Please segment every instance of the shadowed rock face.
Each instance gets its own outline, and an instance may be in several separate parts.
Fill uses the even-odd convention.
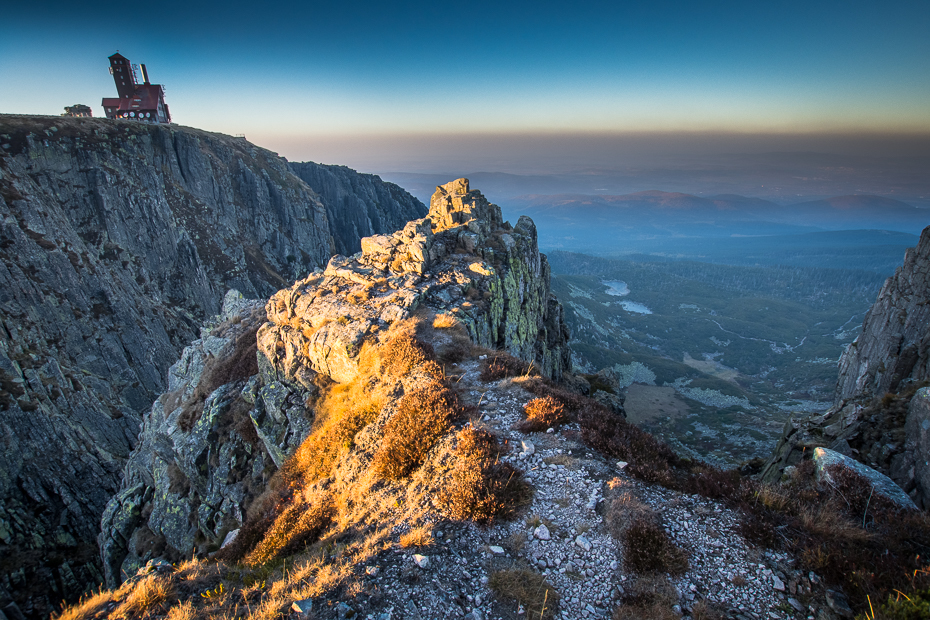
[[[251,298],[264,297],[326,263],[336,247],[357,243],[356,230],[343,227],[336,243],[321,198],[276,155],[240,139],[192,129],[106,120],[2,115],[0,119],[0,429],[4,457],[0,464],[0,609],[13,594],[28,616],[48,614],[50,600],[57,602],[101,581],[95,538],[103,508],[119,486],[122,471],[139,432],[142,415],[165,388],[167,368],[177,360],[183,346],[196,338],[203,320],[219,311],[225,291],[234,287]],[[379,191],[376,178],[341,169],[327,189],[355,204],[365,204],[370,195],[401,193],[397,187]],[[364,187],[365,195],[352,199],[353,187]],[[383,204],[386,221],[395,204]]]
[[[907,251],[903,264],[886,282],[864,320],[861,334],[848,348],[840,360],[836,397],[837,405],[844,399],[881,396],[888,392],[897,392],[902,384],[908,381],[919,381],[930,376],[930,289],[930,227],[923,231],[917,247]]]
[[[336,254],[352,255],[361,249],[360,240],[364,237],[393,231],[403,227],[410,220],[421,218],[426,214],[426,206],[397,185],[382,181],[377,175],[361,174],[344,166],[318,164],[310,162],[288,164],[293,173],[306,182],[319,196],[325,208],[334,239]]]

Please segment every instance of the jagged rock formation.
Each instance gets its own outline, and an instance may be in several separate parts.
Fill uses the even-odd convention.
[[[119,484],[121,473],[136,439],[142,414],[165,387],[166,372],[206,318],[216,313],[228,288],[237,288],[250,297],[264,297],[326,263],[335,247],[355,243],[353,228],[331,229],[320,197],[276,155],[240,139],[193,129],[86,118],[4,116],[0,116],[0,279],[0,420],[6,457],[0,465],[0,608],[13,592],[27,614],[47,613],[48,604],[101,581],[95,541],[100,515]],[[346,197],[358,186],[369,195],[379,195],[376,178],[343,170],[326,190]],[[395,201],[409,211],[412,197]],[[393,186],[382,191],[394,196],[399,190]],[[382,203],[387,215],[396,204]],[[390,222],[388,215],[371,226]]]
[[[854,458],[891,477],[923,508],[930,506],[930,476],[926,485],[917,483],[924,474],[921,469],[930,458],[930,445],[918,438],[921,428],[919,422],[922,399],[912,399],[917,388],[930,377],[930,227],[923,231],[918,246],[907,251],[903,264],[886,282],[864,320],[862,332],[841,357],[834,406],[825,413],[803,418],[789,420],[774,454],[761,475],[768,480],[777,480],[786,467],[796,464],[806,451],[819,447],[827,447]]]
[[[394,231],[401,228],[410,220],[421,218],[426,214],[426,206],[397,185],[383,181],[378,176],[359,173],[344,166],[326,165],[309,162],[296,163],[290,162],[289,169],[314,189],[324,204],[335,243],[335,253],[346,255],[354,254],[361,249],[360,240],[364,237]]]
[[[890,392],[898,392],[903,383],[920,381],[930,376],[930,254],[930,228],[923,230],[918,246],[907,251],[902,266],[886,281],[873,305],[865,317],[861,334],[849,347],[841,359],[835,398],[837,404],[846,399],[857,399],[880,396]]]
[[[152,558],[181,558],[215,549],[240,523],[261,484],[306,437],[314,417],[313,406],[321,384],[351,382],[357,375],[361,346],[420,308],[456,317],[476,343],[510,352],[532,362],[549,376],[558,376],[567,369],[570,354],[559,302],[549,293],[549,275],[544,256],[539,254],[533,224],[525,217],[513,229],[501,220],[499,209],[461,179],[438,188],[427,218],[411,222],[395,234],[362,239],[363,251],[350,258],[335,256],[326,268],[273,295],[265,307],[268,319],[250,345],[258,350],[257,374],[210,386],[208,395],[202,385],[210,351],[218,361],[229,357],[237,334],[247,334],[252,309],[248,304],[226,309],[218,324],[247,326],[214,328],[187,349],[171,371],[170,393],[159,398],[148,415],[138,448],[130,460],[120,492],[112,499],[102,522],[101,545],[109,585],[114,586]],[[204,392],[202,411],[193,424],[181,422],[190,415],[191,394]]]
[[[276,294],[268,303],[269,324],[259,332],[259,348],[281,376],[299,377],[305,383],[318,372],[344,383],[355,377],[359,349],[366,336],[385,325],[405,318],[421,306],[452,315],[464,324],[476,344],[493,349],[505,349],[520,358],[534,361],[545,375],[557,378],[570,367],[568,336],[559,302],[550,292],[548,263],[538,250],[535,227],[530,219],[522,216],[514,228],[502,221],[499,207],[489,203],[478,191],[471,191],[465,178],[439,187],[432,198],[428,218],[411,222],[393,235],[380,235],[362,239],[362,252],[352,257],[334,256],[324,272],[315,274]]]

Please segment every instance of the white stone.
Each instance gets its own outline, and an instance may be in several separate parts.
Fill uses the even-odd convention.
[[[521,441],[522,454],[529,456],[535,454],[535,445],[529,440],[525,439]]]
[[[785,585],[783,581],[776,575],[772,575],[774,589],[780,592],[785,592]]]
[[[587,538],[580,534],[575,540],[575,544],[587,552],[591,550],[592,546],[591,542]]]
[[[538,539],[547,541],[551,539],[551,534],[549,530],[545,524],[541,524],[536,527],[533,533],[534,537]]]
[[[495,555],[502,555],[506,552],[505,551],[502,547],[493,545],[489,546],[489,550]]]
[[[418,554],[415,554],[412,556],[415,563],[422,569],[426,569],[429,565],[429,557]]]

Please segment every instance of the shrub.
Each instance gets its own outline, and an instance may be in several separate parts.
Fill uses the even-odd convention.
[[[637,573],[658,572],[673,574],[680,574],[686,571],[688,567],[687,555],[671,541],[663,527],[654,518],[639,516],[630,523],[624,534],[624,558],[628,567]]]
[[[872,616],[872,620],[924,620],[930,617],[930,589],[922,589],[913,591],[906,595],[900,592],[894,596],[889,596],[887,602],[881,606],[878,613]],[[856,620],[868,620],[868,616],[858,616]]]
[[[672,609],[678,599],[677,591],[665,575],[653,574],[638,577],[628,589],[621,604],[613,610],[612,620],[679,620],[680,616]]]
[[[469,426],[458,433],[455,452],[456,462],[450,476],[450,482],[438,494],[437,503],[449,518],[488,523],[497,518],[506,518],[514,515],[519,508],[529,503],[533,492],[523,479],[522,471],[499,459],[501,448],[495,436],[487,431]]]
[[[527,620],[536,619],[553,618],[558,607],[559,599],[559,594],[545,579],[540,573],[524,568],[515,568],[511,569],[495,571],[490,574],[488,585],[499,597],[517,602],[525,608]]]
[[[582,440],[588,445],[609,456],[628,462],[627,471],[633,476],[646,481],[657,483],[676,488],[677,478],[674,469],[680,462],[676,454],[664,443],[593,401],[576,416],[581,428]]]
[[[332,521],[335,511],[331,494],[324,490],[314,490],[305,497],[300,497],[285,508],[274,520],[272,525],[264,535],[259,543],[245,558],[245,564],[252,566],[258,566],[278,557],[283,557],[299,551],[304,547],[315,542]]]
[[[245,379],[258,373],[257,356],[257,332],[261,323],[254,316],[246,328],[235,335],[232,349],[228,354],[218,358],[210,357],[205,363],[200,380],[191,395],[182,405],[182,411],[178,418],[179,427],[186,432],[191,430],[202,414],[206,398],[219,387],[228,383]],[[222,326],[216,330],[222,330]]]
[[[398,403],[397,410],[385,424],[381,447],[375,456],[373,466],[378,475],[392,479],[404,478],[423,463],[426,454],[439,438],[448,431],[452,423],[463,412],[457,397],[443,382],[434,380],[425,386],[405,394]]]
[[[533,363],[528,363],[506,353],[499,352],[488,356],[482,363],[481,372],[481,380],[486,382],[499,380],[510,377],[523,376],[539,376],[539,372],[535,367]]]
[[[546,396],[541,398],[536,398],[528,402],[524,408],[526,419],[518,424],[517,428],[524,432],[532,432],[545,431],[549,428],[557,428],[562,424],[569,421],[565,406],[560,402],[551,396]]]

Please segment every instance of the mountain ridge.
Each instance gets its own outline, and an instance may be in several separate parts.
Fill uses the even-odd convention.
[[[117,120],[0,115],[0,322],[4,327],[0,344],[0,425],[4,429],[7,459],[0,466],[0,598],[19,600],[28,615],[48,613],[52,600],[72,595],[103,579],[93,542],[105,504],[118,486],[124,464],[137,436],[142,415],[165,386],[166,373],[185,345],[197,336],[202,321],[219,311],[226,289],[235,288],[250,296],[267,295],[329,261],[338,237],[350,245],[360,227],[331,226],[322,198],[277,155],[238,138],[177,126],[157,126]],[[335,193],[350,196],[354,188],[376,195],[377,177],[322,169]],[[358,213],[358,222],[393,228],[413,210],[425,215],[426,207],[408,195],[403,205],[383,199],[383,212],[399,211],[394,218],[373,219]],[[399,196],[396,186],[384,187],[385,196]]]

